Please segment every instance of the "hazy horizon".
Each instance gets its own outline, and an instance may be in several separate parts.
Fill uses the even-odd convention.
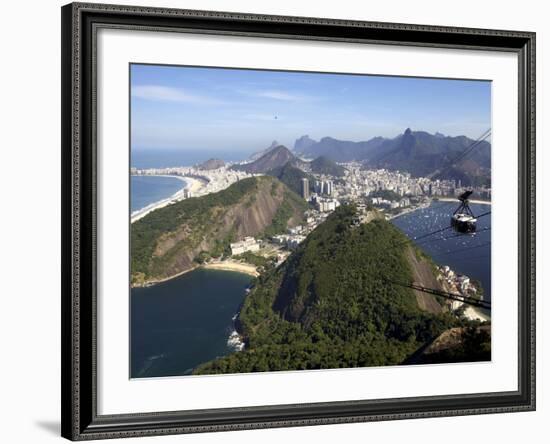
[[[395,138],[409,128],[415,131],[438,132],[448,136],[466,136],[476,140],[491,124],[491,81],[416,78],[363,75],[312,73],[219,68],[206,68],[131,64],[131,125],[132,151],[151,151],[158,150],[180,152],[205,150],[249,154],[265,149],[275,140],[292,150],[295,140],[305,134],[317,141],[325,137],[354,141],[365,141],[375,137]]]

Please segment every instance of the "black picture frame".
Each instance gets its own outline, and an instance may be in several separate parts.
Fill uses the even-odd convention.
[[[62,98],[62,437],[77,440],[295,426],[525,411],[535,410],[535,33],[525,32],[295,17],[275,16],[79,3],[73,3],[62,7]],[[96,32],[100,27],[222,34],[362,43],[368,43],[511,52],[517,54],[519,69],[519,129],[518,148],[519,170],[519,246],[518,391],[507,392],[305,404],[126,414],[103,416],[97,414],[96,347],[96,175],[96,123],[95,46]]]

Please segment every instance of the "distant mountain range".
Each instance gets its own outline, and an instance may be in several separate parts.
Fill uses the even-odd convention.
[[[296,140],[293,151],[275,141],[266,149],[258,152],[250,157],[250,162],[233,166],[233,168],[255,174],[267,174],[271,171],[279,169],[288,164],[307,173],[325,174],[335,176],[344,176],[345,169],[335,162],[361,161],[367,168],[382,168],[407,172],[416,177],[427,177],[438,179],[460,180],[464,186],[490,185],[491,177],[491,143],[482,140],[472,150],[468,150],[476,141],[465,136],[450,137],[437,132],[433,134],[423,131],[413,131],[408,128],[395,138],[376,137],[369,140],[356,142],[340,140],[326,136],[317,142],[306,135]],[[311,162],[301,158],[314,158]]]
[[[491,175],[491,143],[484,141],[480,142],[468,155],[458,162],[452,163],[456,158],[467,150],[475,141],[465,136],[449,137],[440,133],[432,134],[422,131],[413,131],[408,128],[403,133],[392,139],[377,137],[361,142],[344,141],[328,137],[316,141],[304,135],[295,141],[294,152],[298,155],[310,158],[322,156],[336,162],[359,161],[372,168],[383,168],[408,172],[414,176],[426,176],[437,173],[433,178],[452,179],[461,180],[464,185],[474,185],[489,184]]]
[[[305,135],[296,140],[294,147],[294,152],[308,158],[315,158],[320,156],[324,156],[336,162],[347,162],[366,159],[370,153],[380,146],[385,139],[379,137],[366,141],[355,142],[339,140],[331,137],[324,137],[319,142],[312,139]]]

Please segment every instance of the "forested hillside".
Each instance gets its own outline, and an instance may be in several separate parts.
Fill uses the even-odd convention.
[[[189,198],[156,210],[131,225],[131,262],[132,284],[138,285],[172,276],[192,268],[198,260],[208,257],[219,257],[229,252],[229,244],[248,236],[267,236],[283,232],[290,226],[297,225],[302,222],[304,211],[307,207],[307,203],[277,179],[269,176],[259,176],[242,180],[219,192],[200,197]]]
[[[376,220],[367,224],[357,224],[354,206],[342,206],[314,231],[283,265],[260,276],[244,302],[238,320],[238,326],[247,346],[245,350],[205,364],[196,369],[196,373],[223,373],[374,366],[401,364],[418,349],[436,338],[447,329],[463,325],[456,318],[445,312],[435,314],[420,310],[412,289],[390,283],[388,277],[397,282],[411,282],[413,273],[406,252],[411,248],[404,235],[386,220]],[[425,260],[422,253],[414,249],[419,261]]]

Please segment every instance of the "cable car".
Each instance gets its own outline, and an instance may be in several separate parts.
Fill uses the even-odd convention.
[[[456,232],[463,233],[472,233],[476,231],[477,220],[469,206],[468,198],[473,194],[473,191],[469,190],[461,194],[458,198],[461,203],[457,209],[456,209],[451,218],[451,225]]]

